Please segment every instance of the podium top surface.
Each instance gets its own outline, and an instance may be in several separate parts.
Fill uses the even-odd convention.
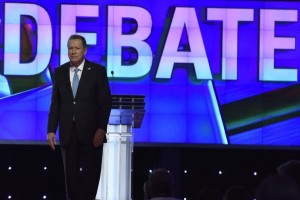
[[[109,120],[109,124],[133,125],[134,128],[140,128],[144,116],[145,110],[145,100],[144,102],[145,96],[141,95],[112,95],[112,108]]]
[[[133,109],[131,110],[140,109],[144,109],[145,105],[145,96],[141,95],[112,95],[112,109]]]

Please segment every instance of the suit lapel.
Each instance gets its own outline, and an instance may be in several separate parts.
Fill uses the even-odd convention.
[[[80,96],[80,91],[84,89],[85,82],[89,80],[89,73],[91,70],[91,66],[89,62],[90,61],[85,60],[85,62],[82,73],[80,79],[76,95],[76,98],[79,94]]]
[[[63,78],[63,80],[66,88],[66,92],[73,97],[72,90],[72,88],[70,80],[70,63],[68,63],[64,66],[63,75],[64,80]]]

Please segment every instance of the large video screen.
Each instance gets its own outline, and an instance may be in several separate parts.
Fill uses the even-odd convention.
[[[16,1],[0,1],[0,118],[0,143],[33,142],[45,141],[48,115],[52,88],[52,76],[55,68],[68,61],[67,50],[67,40],[70,35],[76,33],[85,36],[89,47],[86,58],[106,67],[113,94],[130,95],[144,95],[146,104],[145,108],[146,112],[141,127],[134,130],[134,142],[155,144],[159,143],[192,144],[256,145],[271,146],[300,146],[300,87],[299,83],[300,43],[299,2],[276,1],[188,0],[157,1],[107,0],[56,0],[46,1],[38,0]]]

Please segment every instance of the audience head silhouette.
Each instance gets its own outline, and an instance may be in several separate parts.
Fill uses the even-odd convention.
[[[145,187],[146,199],[175,199],[170,197],[174,196],[173,195],[174,183],[174,178],[171,172],[165,169],[161,168],[157,169],[156,169],[151,173],[150,173],[147,181]],[[160,198],[163,197],[165,198]]]
[[[300,200],[300,193],[298,187],[293,180],[285,176],[276,175],[272,175],[267,177],[263,179],[259,185],[258,185],[256,193],[256,200]]]
[[[250,193],[247,188],[243,187],[245,186],[238,185],[234,185],[234,186],[229,187],[225,192],[223,199],[224,200],[252,200]]]
[[[281,164],[277,169],[277,172],[279,175],[286,176],[293,180],[298,186],[300,189],[300,161],[298,160],[290,160],[286,162]]]

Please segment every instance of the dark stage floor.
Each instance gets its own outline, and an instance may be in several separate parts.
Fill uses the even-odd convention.
[[[182,199],[191,200],[197,195],[201,188],[208,186],[214,187],[224,192],[226,188],[232,185],[244,185],[253,193],[257,184],[263,177],[276,172],[276,167],[282,163],[292,159],[300,159],[300,149],[267,148],[241,147],[236,147],[226,148],[218,146],[197,146],[159,145],[153,146],[136,144],[133,151],[132,196],[133,200],[143,200],[143,183],[147,178],[149,170],[162,167],[168,169],[174,174],[176,181],[176,195]],[[28,199],[32,200],[39,199],[64,200],[64,186],[63,169],[59,147],[54,153],[45,145],[16,145],[0,144],[0,150],[1,159],[0,166],[0,199]]]

